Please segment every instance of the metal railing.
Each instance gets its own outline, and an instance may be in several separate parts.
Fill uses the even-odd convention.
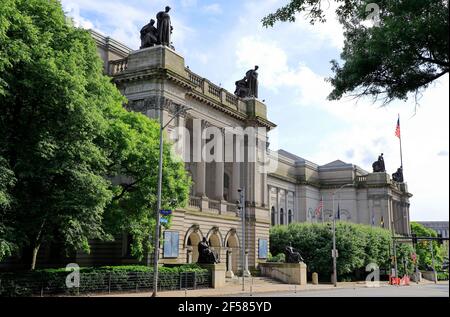
[[[29,296],[76,295],[94,293],[131,292],[149,291],[153,289],[153,272],[106,272],[80,272],[80,280],[79,287],[68,288],[66,284],[67,273],[63,272],[51,277],[45,273],[40,276],[30,273],[5,273],[0,275],[0,296],[8,297]],[[175,290],[190,290],[211,287],[211,272],[181,272],[177,273],[169,272],[159,272],[158,289],[162,291]]]

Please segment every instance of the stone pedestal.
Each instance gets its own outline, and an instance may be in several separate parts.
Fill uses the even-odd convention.
[[[267,263],[260,263],[259,266],[261,270],[261,275],[273,278],[281,281],[287,284],[306,285],[307,283],[307,267],[305,263],[273,263],[269,262]]]
[[[221,263],[216,263],[218,264],[198,264],[203,268],[207,269],[211,272],[212,280],[212,288],[220,288],[225,286],[225,277],[226,269],[225,264]]]
[[[312,283],[313,285],[317,285],[319,284],[318,279],[318,273],[314,272],[312,275]]]

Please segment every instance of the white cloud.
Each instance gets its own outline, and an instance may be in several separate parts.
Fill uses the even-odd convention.
[[[222,7],[217,3],[212,3],[214,4],[207,5],[202,8],[202,9],[205,13],[214,14],[221,14],[222,12]]]

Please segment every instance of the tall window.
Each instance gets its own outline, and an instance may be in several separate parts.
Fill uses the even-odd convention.
[[[293,219],[292,209],[291,211],[289,208],[288,213],[288,224],[292,223]]]
[[[271,224],[274,225],[275,225],[275,219],[276,221],[275,216],[275,208],[276,207],[272,206],[271,211]]]
[[[282,207],[280,210],[280,224],[283,225],[284,225],[284,211]]]
[[[227,201],[229,200],[229,194],[230,178],[228,174],[226,173],[224,173],[224,179],[223,190],[224,200]]]

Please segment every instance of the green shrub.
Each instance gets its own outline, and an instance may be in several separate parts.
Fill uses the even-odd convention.
[[[337,266],[337,272],[339,277],[345,280],[353,280],[361,278],[365,276],[365,267],[370,263],[376,263],[382,269],[388,269],[390,264],[390,250],[392,243],[391,233],[387,230],[363,225],[344,222],[337,222],[336,227],[336,247],[338,251]],[[299,251],[308,267],[308,272],[316,272],[322,277],[328,279],[332,273],[332,259],[331,255],[332,245],[332,236],[331,223],[294,223],[287,226],[276,226],[271,228],[270,233],[270,250],[272,254],[277,254],[282,253],[286,245],[290,244]],[[402,255],[406,255],[410,250],[406,247],[398,247],[404,251],[398,251]]]
[[[273,255],[269,252],[268,259],[267,257],[267,262],[285,262],[285,255],[284,253],[280,253],[275,256],[271,256]]]
[[[80,287],[69,289],[66,286],[66,278],[70,272],[68,272],[63,268],[43,269],[29,272],[14,272],[0,273],[0,296],[24,296],[41,295],[62,294],[71,295],[81,293],[119,291],[145,289],[151,289],[153,286],[153,268],[144,266],[134,265],[128,265],[124,266],[80,267]],[[159,268],[159,289],[170,290],[185,288],[190,288],[199,286],[204,287],[210,287],[210,274],[208,270],[202,268],[197,264],[187,264],[168,267],[163,266]]]

